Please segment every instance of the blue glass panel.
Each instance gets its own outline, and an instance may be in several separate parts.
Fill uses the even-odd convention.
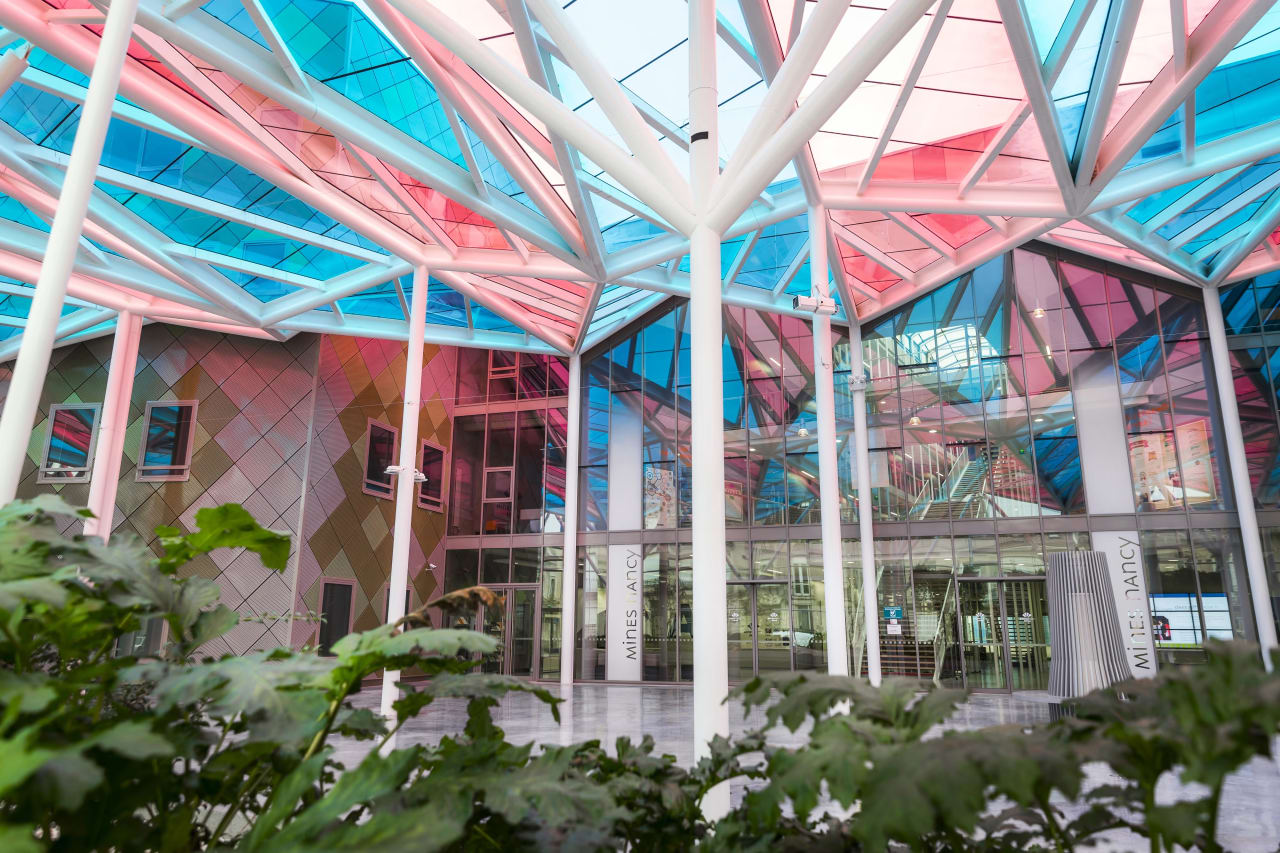
[[[32,142],[44,145],[46,140],[74,112],[78,111],[77,106],[56,96],[36,89],[20,82],[12,85],[0,98],[0,118]]]
[[[1038,0],[1024,6],[1040,58],[1043,63],[1068,16],[1073,0]]]
[[[735,281],[739,284],[772,290],[808,239],[807,216],[802,215],[765,227]]]
[[[1127,215],[1136,221],[1142,223],[1146,223],[1154,216],[1194,189],[1209,178],[1206,177],[1146,196],[1129,210]]]
[[[605,252],[612,253],[643,242],[651,238],[665,235],[671,233],[666,230],[646,220],[636,217],[632,217],[608,227],[603,227],[601,231]]]
[[[1246,334],[1259,332],[1261,328],[1255,289],[1251,281],[1243,283],[1220,291],[1220,298],[1224,320],[1224,324],[1227,334]]]
[[[1099,48],[1111,2],[1097,2],[1075,44],[1062,72],[1052,88],[1051,93],[1056,108],[1068,156],[1074,151],[1090,86],[1099,54]]]
[[[1274,190],[1250,203],[1188,242],[1180,248],[1193,254],[1222,237],[1227,235],[1238,227],[1251,224],[1258,210],[1275,194]],[[1242,230],[1236,237],[1243,237],[1246,231]]]
[[[33,213],[22,203],[6,195],[0,194],[0,217],[47,233],[49,229],[48,223]]]
[[[278,298],[301,290],[301,288],[281,282],[212,265],[211,267],[232,281],[260,301],[266,303]]]
[[[1195,98],[1196,117],[1195,136],[1198,144],[1216,139],[1257,126],[1272,119],[1280,108],[1280,9],[1272,8],[1206,78],[1197,86]],[[1179,151],[1185,108],[1180,108],[1153,136],[1124,167],[1128,168]]]
[[[210,0],[201,7],[206,12],[222,21],[265,48],[270,48],[249,15],[245,10],[242,0]]]
[[[500,190],[536,212],[540,212],[517,181],[512,177],[505,167],[495,156],[481,139],[475,134],[465,122],[461,122],[466,139],[478,168],[486,183]]]
[[[464,168],[466,163],[433,87],[412,64],[354,4],[335,0],[263,0],[262,6],[303,71]]]
[[[1280,109],[1280,10],[1272,8],[1196,89],[1196,140],[1199,144],[1250,128],[1274,119]]]
[[[1156,230],[1155,233],[1163,238],[1173,240],[1175,236],[1229,202],[1244,192],[1280,170],[1280,157],[1273,157],[1248,168]]]
[[[474,328],[481,330],[509,332],[524,335],[524,330],[519,328],[478,303],[471,302],[471,314]]]
[[[444,285],[432,280],[428,295],[427,308],[428,321],[434,324],[462,327],[467,327],[467,321],[464,296]]]

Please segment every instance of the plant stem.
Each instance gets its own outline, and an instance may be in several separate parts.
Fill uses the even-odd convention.
[[[308,749],[301,759],[304,762],[309,759],[323,744],[341,707],[342,697],[334,699],[330,704],[326,716],[324,725],[320,731],[315,735]]]
[[[244,784],[213,832],[211,842],[216,845],[234,816],[240,810],[241,804],[247,796],[251,795],[266,775],[268,771],[268,766],[262,766],[253,777]]]

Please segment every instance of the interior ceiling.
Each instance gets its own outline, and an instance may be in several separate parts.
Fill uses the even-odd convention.
[[[278,338],[309,330],[403,339],[415,267],[429,269],[428,341],[548,352],[578,351],[666,299],[688,293],[690,106],[690,6],[681,0],[141,0],[58,337],[62,343],[110,332],[121,309],[161,321]],[[717,0],[715,43],[720,174],[703,215],[723,225],[721,269],[725,302],[787,313],[795,295],[809,293],[810,208],[825,227],[838,322],[874,317],[1023,242],[1039,239],[1208,288],[1280,268],[1280,4],[1269,0]],[[3,0],[0,17],[0,360],[16,354],[109,4],[103,0]]]

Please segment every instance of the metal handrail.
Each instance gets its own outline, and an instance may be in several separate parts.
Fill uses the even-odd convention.
[[[940,647],[944,646],[943,637],[943,632],[946,622],[948,603],[951,597],[952,590],[956,582],[952,577],[948,582],[943,601],[940,609],[938,622],[933,640],[933,645],[935,661],[935,671],[932,679],[934,684],[940,686],[940,679],[941,671],[945,657]]]

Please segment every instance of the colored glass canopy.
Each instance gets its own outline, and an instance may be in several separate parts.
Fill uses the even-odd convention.
[[[429,269],[428,340],[547,352],[578,351],[689,288],[690,150],[701,133],[690,125],[689,65],[714,50],[720,176],[704,214],[719,221],[724,301],[789,314],[795,295],[809,294],[812,223],[824,226],[838,322],[872,319],[1033,238],[1206,287],[1234,283],[1280,267],[1280,3],[1232,0],[717,0],[715,38],[694,44],[685,0],[142,0],[58,337],[64,342],[110,331],[116,311],[137,310],[151,319],[280,338],[309,330],[403,339],[415,266]],[[0,18],[0,358],[15,354],[99,42],[106,0],[5,0]]]

